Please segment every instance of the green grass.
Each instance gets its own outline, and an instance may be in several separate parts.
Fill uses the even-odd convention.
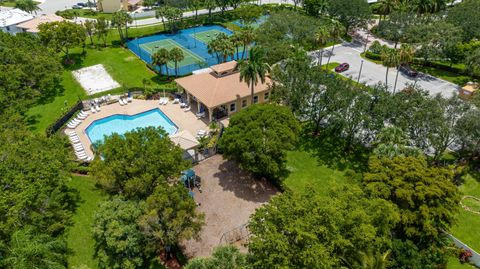
[[[15,7],[16,4],[15,1],[0,1],[0,6],[9,7]]]
[[[446,269],[472,269],[476,268],[474,266],[467,263],[461,264],[463,263],[460,263],[459,259],[455,257],[450,257],[452,258],[449,258]]]
[[[67,66],[63,74],[62,88],[62,92],[49,100],[30,109],[28,114],[33,120],[31,127],[34,131],[42,132],[59,117],[63,114],[63,112],[79,100],[87,98],[85,91],[73,77],[71,71],[77,69],[98,64],[103,64],[108,73],[120,84],[128,88],[138,87],[139,88],[143,87],[143,78],[151,81],[153,87],[167,86],[172,87],[172,82],[159,81],[158,75],[148,69],[145,63],[140,60],[131,52],[128,49],[111,47],[100,49],[87,49],[84,57],[80,57],[77,53],[76,62],[73,66]],[[124,89],[120,88],[105,93],[115,93],[124,92]],[[80,49],[73,52],[80,53]]]
[[[69,183],[70,187],[75,189],[80,193],[81,201],[73,217],[73,226],[68,230],[67,234],[68,246],[73,252],[68,258],[69,268],[82,265],[87,265],[89,268],[94,269],[98,268],[98,263],[94,256],[94,241],[91,229],[93,222],[94,214],[100,202],[107,200],[108,196],[102,193],[103,192],[95,187],[95,182],[92,178],[84,176],[74,176],[72,180]]]
[[[462,208],[459,213],[457,217],[458,219],[457,224],[452,227],[451,233],[460,240],[478,252],[480,251],[480,215],[476,214],[466,211]],[[469,195],[474,196],[480,198],[480,182],[472,176],[468,175],[464,177],[466,181],[460,187],[460,188],[464,195]]]
[[[348,183],[344,173],[319,164],[317,158],[304,151],[299,150],[297,151],[292,151],[287,153],[287,168],[291,174],[282,182],[286,185],[285,186],[293,191],[298,191],[302,192],[308,189],[313,188],[322,194],[327,195],[329,188],[339,184],[343,184]]]
[[[164,40],[159,40],[139,45],[140,47],[147,51],[151,55],[157,51],[163,48],[170,50],[175,47],[179,48],[183,51],[184,59],[178,63],[178,68],[185,66],[193,64],[200,62],[204,62],[204,59],[193,52],[185,48],[173,40],[171,39],[162,39]],[[168,67],[172,69],[176,67],[173,62],[169,62]]]
[[[414,68],[419,71],[433,76],[453,83],[462,86],[466,84],[467,82],[471,80],[471,77],[470,77],[466,75],[456,73],[432,67],[419,65],[413,65]]]

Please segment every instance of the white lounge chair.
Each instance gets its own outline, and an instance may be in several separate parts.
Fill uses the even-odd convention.
[[[87,116],[85,116],[77,115],[76,119],[79,120],[83,120],[87,118]]]
[[[125,105],[125,101],[124,103],[123,99],[120,98],[118,101],[121,106]]]
[[[77,128],[76,127],[80,124],[78,123],[71,123],[67,124],[67,127],[71,129]]]
[[[201,118],[205,117],[205,112],[200,112],[202,113],[198,113],[196,114],[197,118]]]
[[[94,107],[92,106],[90,110],[91,110],[92,113],[96,113],[96,111]]]
[[[175,98],[173,101],[173,104],[177,104],[180,103],[180,99],[179,98]]]
[[[88,111],[84,111],[82,110],[77,114],[83,116],[88,116],[89,114],[89,112]]]
[[[95,108],[96,111],[99,112],[101,111],[99,105],[96,105]]]
[[[184,112],[187,112],[191,110],[191,107],[186,107],[184,110]]]
[[[132,102],[133,98],[134,97],[130,96],[128,97],[127,97],[126,101],[128,102]]]
[[[197,135],[206,135],[207,133],[207,131],[205,130],[199,130],[197,133]]]
[[[189,106],[185,103],[183,101],[182,103],[181,101],[180,106],[181,108],[185,108]]]

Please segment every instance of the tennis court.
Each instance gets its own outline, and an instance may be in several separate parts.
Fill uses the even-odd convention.
[[[169,51],[176,47],[180,48],[183,52],[184,58],[181,62],[177,63],[179,68],[185,66],[198,63],[200,62],[204,62],[204,59],[189,50],[186,49],[172,39],[162,39],[164,40],[159,40],[147,43],[141,44],[140,47],[146,51],[151,55],[152,55],[157,51],[163,48],[167,49]],[[174,62],[169,62],[168,65],[169,68],[174,68],[175,66]]]
[[[192,34],[190,34],[190,36],[206,44],[208,44],[211,40],[215,39],[216,36],[224,32],[214,29],[212,30],[210,30]]]

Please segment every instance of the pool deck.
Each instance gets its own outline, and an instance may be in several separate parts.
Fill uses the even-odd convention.
[[[191,111],[186,112],[181,108],[179,104],[174,104],[170,102],[166,105],[159,105],[159,100],[139,100],[135,99],[127,105],[121,106],[118,102],[113,104],[101,106],[101,111],[93,114],[92,113],[75,128],[73,129],[65,129],[65,133],[71,132],[72,130],[76,132],[85,149],[86,154],[90,157],[94,155],[91,149],[91,142],[86,133],[87,128],[93,121],[117,114],[130,115],[135,115],[150,110],[158,108],[178,127],[177,133],[181,131],[187,131],[195,137],[199,130],[208,130],[208,126],[205,120],[197,118],[193,106]]]

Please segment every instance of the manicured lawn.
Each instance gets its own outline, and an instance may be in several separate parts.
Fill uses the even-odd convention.
[[[71,182],[69,182],[70,187],[74,188],[79,192],[81,199],[80,203],[73,218],[73,226],[68,230],[67,235],[68,247],[73,251],[68,260],[69,268],[77,267],[81,265],[85,265],[92,269],[98,268],[98,263],[94,256],[94,241],[91,228],[92,227],[94,215],[99,203],[106,200],[108,196],[102,193],[102,191],[96,188],[94,180],[92,178],[84,176],[74,176]]]
[[[3,1],[5,2],[0,2],[0,6],[9,7],[15,7],[16,3],[15,5],[15,1]]]
[[[462,86],[472,79],[468,76],[448,71],[432,67],[418,65],[414,65],[414,68],[421,72],[426,73],[431,75],[453,83]]]
[[[287,168],[291,174],[283,181],[284,185],[294,191],[304,191],[308,188],[313,188],[326,196],[328,189],[338,183],[343,184],[347,183],[348,181],[343,172],[332,169],[324,165],[319,165],[317,158],[313,156],[309,153],[301,150],[288,152],[287,157]]]
[[[480,215],[465,211],[464,209],[460,209],[457,224],[452,227],[451,232],[453,235],[472,248],[478,252],[480,251]],[[469,175],[465,177],[465,182],[460,188],[464,195],[469,195],[474,196],[480,198],[480,182],[476,179]]]
[[[454,257],[450,257],[448,261],[446,269],[472,269],[476,268],[474,266],[467,263],[461,264],[463,263],[460,263],[459,259]]]
[[[173,88],[173,83],[162,81],[158,83],[158,76],[152,71],[147,68],[145,63],[140,60],[132,53],[127,49],[119,47],[109,47],[100,49],[86,49],[86,53],[84,57],[80,56],[81,49],[74,50],[76,62],[73,66],[67,66],[63,74],[62,88],[61,93],[47,101],[30,109],[28,115],[34,118],[32,129],[38,132],[44,132],[46,128],[58,118],[64,111],[70,107],[80,99],[87,99],[86,93],[72,76],[71,71],[77,69],[98,64],[103,64],[106,69],[113,78],[121,85],[127,88],[143,88],[142,80],[145,79],[152,81],[151,87],[159,87],[160,83],[164,87],[168,87]],[[124,89],[120,88],[109,92],[112,93],[124,92]]]

